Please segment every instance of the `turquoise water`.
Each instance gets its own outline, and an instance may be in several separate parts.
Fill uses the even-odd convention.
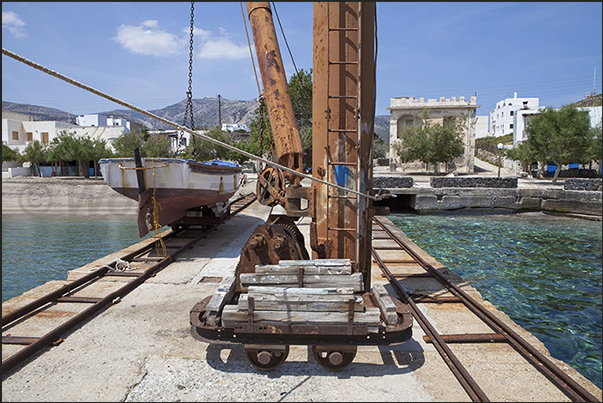
[[[388,217],[416,244],[477,289],[484,297],[543,342],[553,357],[568,363],[600,388],[602,384],[602,233],[601,222],[531,213],[501,215],[392,215]]]
[[[68,271],[82,266],[139,241],[136,219],[101,216],[44,216],[43,218],[23,215],[10,216],[2,214],[2,302],[19,295],[29,290],[52,280],[66,280]]]
[[[602,236],[601,223],[564,217],[555,217],[529,213],[503,215],[393,215],[389,216],[413,241],[480,291],[484,297],[541,340],[555,357],[571,365],[599,387],[601,383],[602,339]],[[2,302],[51,280],[66,280],[67,272],[139,241],[135,218],[59,216],[32,217],[2,215]]]

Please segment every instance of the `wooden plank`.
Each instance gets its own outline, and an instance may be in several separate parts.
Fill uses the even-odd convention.
[[[373,284],[373,292],[375,296],[379,307],[383,313],[387,324],[397,324],[398,318],[396,311],[396,306],[389,295],[389,294],[385,288],[382,284]]]
[[[303,275],[303,287],[310,288],[325,288],[342,287],[346,288],[351,287],[356,292],[362,291],[363,287],[362,273],[354,273],[349,275]],[[243,288],[255,285],[266,285],[288,287],[293,287],[299,284],[297,275],[265,275],[253,273],[240,273],[239,278],[241,283],[241,287]]]
[[[311,266],[336,267],[351,267],[351,259],[315,259],[313,260],[280,260],[278,265],[287,266],[294,266],[299,265]]]
[[[254,311],[253,316],[254,322],[273,322],[296,323],[329,324],[348,324],[348,312],[323,312],[301,311]],[[247,323],[248,319],[248,312],[239,311],[237,305],[232,305],[226,304],[222,312],[222,326],[232,328],[237,323]],[[377,326],[380,322],[380,312],[379,308],[369,308],[364,312],[354,312],[354,324],[363,324]]]
[[[337,267],[318,266],[306,265],[288,265],[284,266],[278,265],[256,265],[255,270],[255,274],[271,274],[294,275],[298,274],[301,268],[303,270],[303,274],[320,274],[343,275],[347,275],[351,274],[351,267],[343,267],[345,266]]]
[[[280,294],[293,295],[301,295],[299,294],[308,295],[350,295],[354,293],[354,289],[350,287],[346,288],[345,287],[319,288],[310,288],[288,287],[253,286],[249,286],[247,291],[251,296]]]
[[[218,287],[218,291],[214,294],[206,306],[206,310],[208,311],[208,315],[206,320],[208,324],[215,325],[215,320],[219,311],[232,297],[234,293],[236,284],[235,277],[231,276],[224,278]]]
[[[301,311],[324,312],[348,312],[349,308],[349,300],[354,298],[354,311],[359,312],[364,311],[363,300],[361,296],[347,295],[307,295],[300,294],[296,295],[268,295],[254,296],[254,311]],[[248,301],[250,294],[241,294],[239,297],[238,306],[238,310],[247,312],[249,306]]]
[[[219,286],[217,291],[229,292],[233,292],[236,284],[236,278],[233,276],[227,276],[229,277],[224,277]]]

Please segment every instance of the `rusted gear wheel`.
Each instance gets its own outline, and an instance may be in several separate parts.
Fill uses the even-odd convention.
[[[272,207],[280,203],[285,198],[285,180],[282,171],[273,167],[268,167],[258,176],[256,192],[258,201],[264,205]]]
[[[327,369],[336,371],[341,370],[349,366],[355,357],[357,350],[356,346],[347,347],[339,349],[334,345],[332,349],[322,348],[316,346],[312,346],[312,353],[317,362],[322,366]]]
[[[283,350],[255,349],[244,349],[245,355],[248,361],[256,368],[262,371],[268,371],[276,368],[286,361],[289,353],[289,347],[287,344]]]

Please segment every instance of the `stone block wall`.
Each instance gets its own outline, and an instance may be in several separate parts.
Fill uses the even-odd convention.
[[[445,188],[443,187],[460,188],[517,188],[517,178],[480,177],[430,177],[430,183],[431,187],[436,188]]]
[[[564,182],[564,189],[567,190],[595,191],[602,191],[602,178],[590,178],[586,179],[580,178],[567,178]]]
[[[413,177],[398,177],[393,176],[389,177],[373,177],[373,189],[386,188],[412,188],[414,183]]]

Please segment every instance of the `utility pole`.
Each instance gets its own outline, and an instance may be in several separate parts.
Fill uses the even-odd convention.
[[[219,93],[218,96],[218,107],[219,121],[219,125],[220,131],[222,128],[221,109],[221,97]]]

